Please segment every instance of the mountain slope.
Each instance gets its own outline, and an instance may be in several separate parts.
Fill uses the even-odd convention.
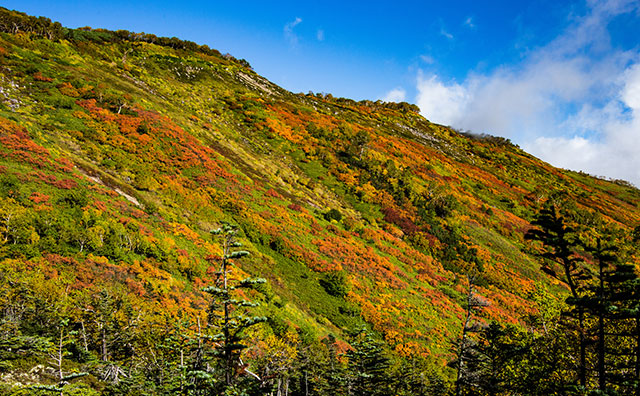
[[[99,355],[99,329],[90,315],[106,292],[119,302],[120,327],[135,326],[129,340],[112,339],[108,359],[128,368],[148,353],[127,354],[123,345],[135,345],[138,351],[153,351],[153,333],[179,320],[190,321],[192,332],[197,318],[206,321],[206,296],[199,290],[215,280],[215,267],[209,257],[221,255],[220,247],[208,234],[224,220],[239,224],[250,257],[240,262],[240,275],[264,276],[269,283],[250,295],[264,304],[257,310],[271,320],[253,335],[295,333],[301,339],[321,339],[331,334],[344,339],[346,332],[366,323],[400,357],[422,356],[444,372],[465,317],[466,274],[477,273],[477,292],[491,304],[480,313],[483,320],[528,325],[527,316],[538,314],[538,296],[542,293],[560,301],[568,292],[561,283],[540,271],[540,260],[523,238],[543,200],[562,192],[583,211],[600,214],[608,222],[629,230],[640,224],[640,191],[624,182],[612,182],[553,167],[529,155],[503,138],[462,134],[424,119],[416,107],[405,103],[359,102],[322,95],[290,93],[256,74],[246,63],[191,43],[120,31],[70,30],[1,9],[0,80],[0,263],[4,310],[26,307],[21,313],[3,318],[6,327],[21,320],[31,323],[22,333],[56,334],[56,314],[88,327],[89,349]],[[2,382],[28,384],[46,379],[18,377],[24,363],[16,356]]]

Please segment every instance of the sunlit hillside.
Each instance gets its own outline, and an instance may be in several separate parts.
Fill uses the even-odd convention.
[[[217,284],[225,241],[210,232],[227,223],[237,226],[236,239],[250,255],[235,260],[228,273],[230,279],[265,278],[266,282],[235,290],[234,312],[262,318],[242,332],[241,362],[230,375],[238,393],[275,395],[286,387],[290,394],[432,394],[455,392],[463,335],[487,343],[481,330],[494,322],[534,352],[537,338],[563,331],[568,340],[576,329],[562,312],[578,309],[564,300],[572,294],[558,249],[529,230],[544,228],[540,210],[555,207],[572,238],[571,256],[580,272],[580,296],[600,295],[589,286],[597,283],[599,254],[590,247],[612,240],[621,261],[634,263],[633,232],[640,223],[640,192],[630,184],[554,168],[500,137],[463,134],[423,118],[414,104],[343,100],[330,95],[290,93],[256,74],[247,62],[190,42],[122,31],[64,28],[58,24],[2,9],[0,13],[0,348],[0,394],[214,394],[231,389],[228,378],[219,377],[220,339],[212,315],[212,294],[202,289]],[[557,374],[570,384],[579,382],[569,350],[558,361]],[[596,387],[595,363],[590,364],[586,387]],[[369,361],[367,353],[384,360],[380,367]],[[590,327],[598,315],[586,310]],[[244,299],[260,303],[254,307],[237,302]],[[589,347],[589,359],[595,359],[594,341]]]

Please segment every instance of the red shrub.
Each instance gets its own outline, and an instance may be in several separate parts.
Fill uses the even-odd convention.
[[[30,197],[30,200],[35,203],[45,203],[49,201],[50,196],[37,192],[33,192]]]
[[[399,211],[389,207],[381,209],[384,216],[384,221],[394,224],[401,228],[404,233],[408,235],[412,235],[419,231],[419,229],[413,221],[407,217],[402,215]]]
[[[35,72],[37,73],[33,74],[33,79],[37,81],[49,82],[53,81],[53,79],[42,75],[41,72]]]
[[[276,198],[282,198],[282,196],[276,191],[272,188],[265,193],[268,196]]]
[[[71,189],[77,187],[77,183],[73,180],[69,179],[65,179],[61,180],[58,180],[52,183],[55,187],[62,189]]]

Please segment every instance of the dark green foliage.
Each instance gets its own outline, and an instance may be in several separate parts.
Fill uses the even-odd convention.
[[[4,8],[0,8],[0,31],[10,33],[17,33],[22,32],[33,33],[47,38],[51,40],[62,38],[68,29],[63,28],[59,22],[52,23],[49,18],[41,17],[33,17],[21,12],[14,11],[10,11]]]
[[[391,376],[389,371],[390,367],[390,360],[385,351],[382,343],[374,339],[366,329],[362,329],[353,335],[351,339],[351,348],[346,354],[348,361],[346,376],[347,387],[352,395],[361,396],[390,395],[390,391]]]
[[[7,198],[11,198],[18,199],[20,196],[20,183],[17,177],[13,174],[2,174],[0,177],[0,195]]]
[[[65,205],[71,208],[81,208],[87,205],[89,198],[86,190],[82,189],[83,190],[72,190],[61,197],[58,202],[63,205]]]
[[[530,356],[530,336],[513,326],[504,327],[496,323],[492,323],[481,331],[478,349],[478,357],[474,364],[474,370],[479,372],[477,387],[490,395],[503,394],[516,391],[524,393],[530,390],[526,385],[528,379],[525,374],[527,365],[531,364],[528,360]]]
[[[333,208],[324,214],[324,218],[328,221],[332,221],[333,220],[338,221],[338,222],[342,220],[342,213],[338,210],[334,208]]]
[[[319,282],[330,295],[338,297],[344,297],[349,290],[346,273],[343,271],[332,271],[322,274]]]
[[[534,224],[541,228],[531,230],[526,238],[542,241],[545,249],[541,255],[550,261],[560,265],[561,275],[551,266],[542,267],[545,272],[564,281],[572,293],[567,300],[568,308],[564,313],[567,320],[562,327],[570,343],[564,349],[576,351],[579,358],[575,366],[568,365],[567,370],[575,374],[576,382],[566,381],[567,390],[572,386],[584,390],[590,386],[590,376],[597,385],[593,387],[604,393],[632,394],[640,379],[640,370],[634,370],[640,360],[640,337],[634,335],[638,328],[634,320],[636,308],[627,309],[622,307],[635,306],[637,277],[631,266],[621,263],[630,256],[624,249],[633,237],[610,226],[603,228],[602,220],[589,214],[558,207],[558,201],[549,203],[541,210]],[[591,258],[597,267],[595,275],[591,275],[589,269],[584,265],[585,257]],[[589,363],[594,367],[591,373],[588,369]]]
[[[282,238],[275,236],[269,243],[269,247],[273,250],[279,253],[284,253],[286,249],[286,247],[284,242]]]

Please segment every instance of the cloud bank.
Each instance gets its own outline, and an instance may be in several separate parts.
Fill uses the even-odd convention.
[[[640,16],[640,3],[633,0],[611,0],[602,2],[590,1],[587,15],[574,18],[564,32],[548,44],[526,54],[518,65],[506,65],[484,74],[470,73],[463,82],[444,81],[436,74],[418,73],[416,103],[431,121],[479,133],[488,133],[508,137],[533,154],[557,166],[628,180],[640,187],[640,52],[638,48],[626,51],[612,47],[608,26],[618,15]]]

